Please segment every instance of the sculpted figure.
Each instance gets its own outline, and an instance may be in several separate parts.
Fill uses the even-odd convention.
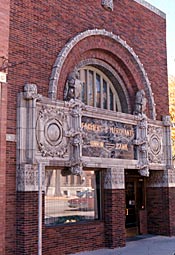
[[[134,114],[137,115],[141,114],[141,115],[145,113],[146,109],[147,99],[146,99],[144,90],[139,90],[136,94],[135,105]]]
[[[37,88],[36,84],[26,84],[24,87],[24,97],[27,99],[32,99],[36,97],[37,95]]]
[[[82,87],[82,83],[79,78],[79,73],[77,72],[71,72],[73,73],[69,74],[66,84],[64,92],[64,100],[68,101],[72,99],[80,99]]]

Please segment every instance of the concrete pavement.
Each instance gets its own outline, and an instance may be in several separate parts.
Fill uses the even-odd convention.
[[[112,249],[102,249],[94,251],[82,252],[71,255],[175,255],[175,237],[156,236],[150,235],[144,235],[142,236],[137,236],[127,241],[126,246],[127,247]]]

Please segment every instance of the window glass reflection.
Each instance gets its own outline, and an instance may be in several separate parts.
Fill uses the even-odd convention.
[[[45,225],[53,225],[64,224],[82,221],[99,219],[100,215],[100,200],[101,192],[100,175],[98,171],[84,171],[84,176],[66,175],[64,170],[50,170],[46,170],[45,193]]]

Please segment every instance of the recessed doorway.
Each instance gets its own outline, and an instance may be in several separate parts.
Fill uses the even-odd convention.
[[[126,208],[126,212],[125,216],[126,218],[125,222],[126,232],[126,236],[129,237],[141,234],[142,230],[143,227],[141,225],[144,221],[143,216],[141,216],[146,214],[142,213],[146,211],[145,196],[146,196],[145,189],[145,178],[138,175],[132,176],[126,175],[125,186],[125,194]]]

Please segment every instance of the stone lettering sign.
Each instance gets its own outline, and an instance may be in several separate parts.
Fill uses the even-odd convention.
[[[134,159],[133,140],[135,136],[134,127],[133,125],[108,120],[98,119],[83,116],[81,125],[83,132],[83,137],[82,156],[97,157],[115,158],[126,159]]]

